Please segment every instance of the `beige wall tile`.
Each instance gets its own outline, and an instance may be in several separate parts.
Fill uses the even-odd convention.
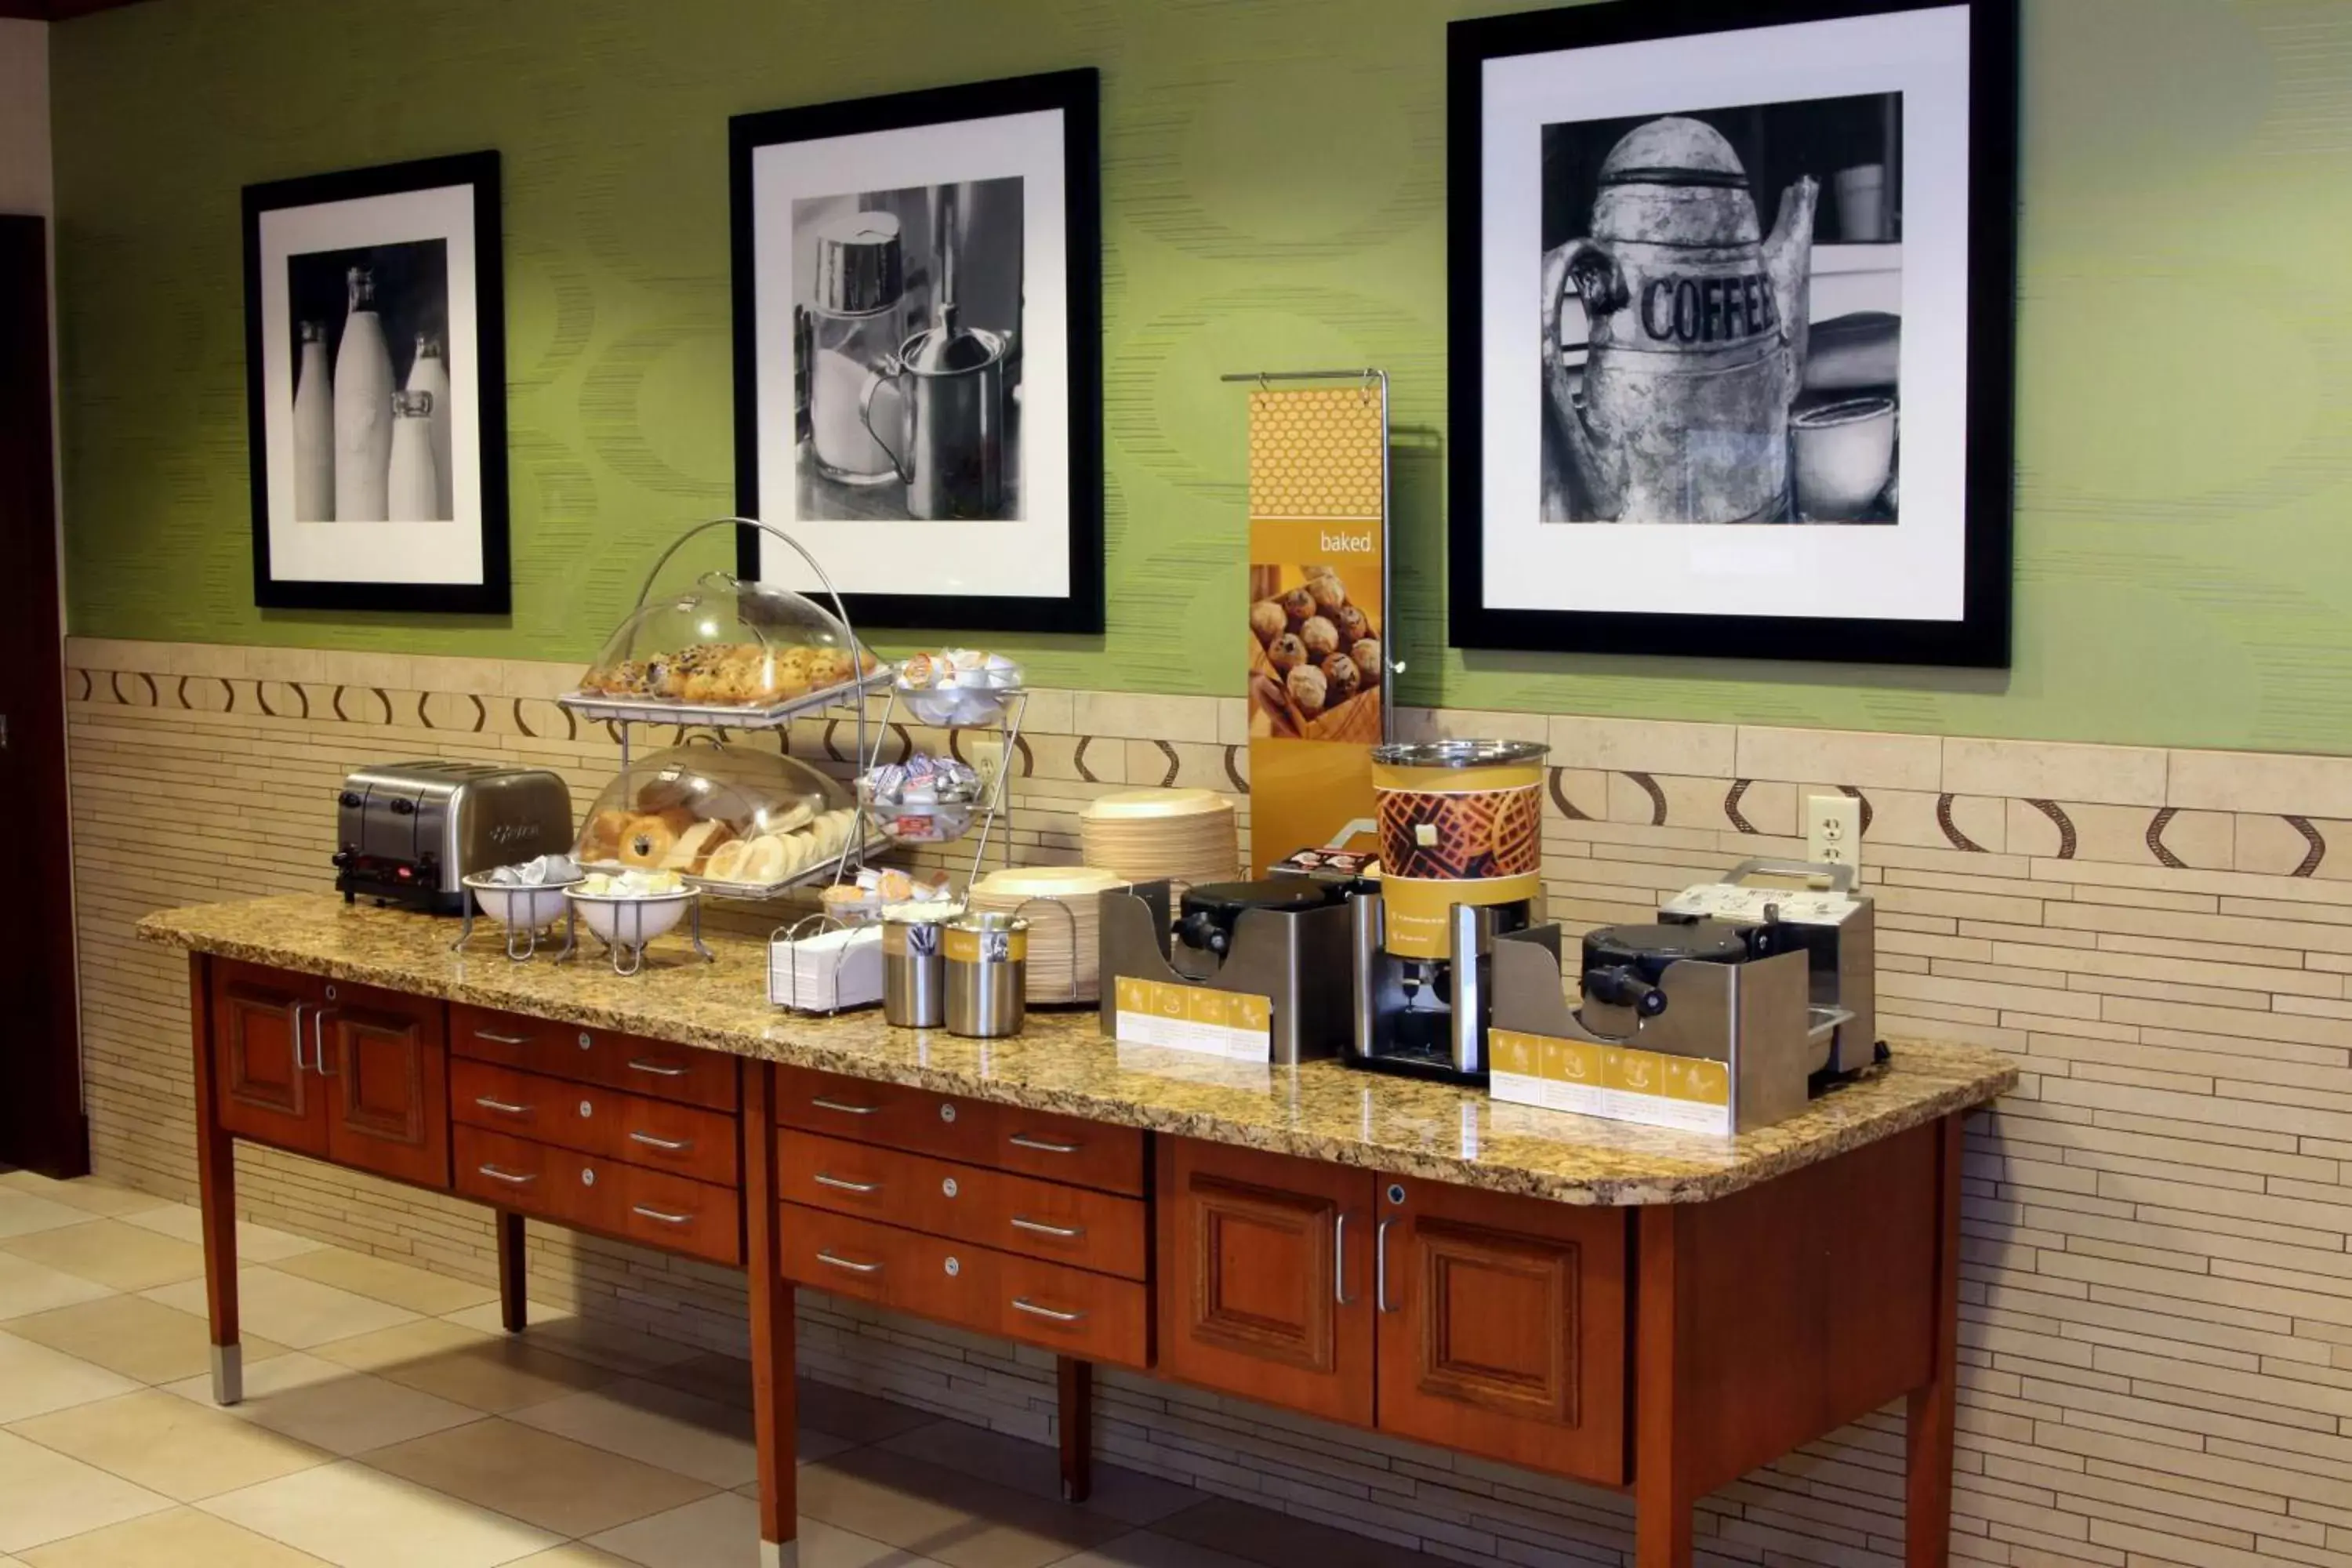
[[[2171,753],[2168,804],[2231,812],[2287,813],[2352,818],[2352,758],[2238,752],[2176,751]]]
[[[1553,716],[1548,729],[1553,765],[1609,771],[1625,770],[1729,779],[1734,778],[1738,731],[1733,726],[1591,717]]]
[[[1933,794],[1942,788],[1942,741],[1940,737],[1739,726],[1737,731],[1735,771],[1738,776],[1802,783],[1822,778],[1862,787],[1876,785]]]
[[[2166,804],[2167,752],[2153,749],[1946,737],[1941,788],[1959,794],[2158,806]]]
[[[1115,692],[1077,691],[1072,694],[1072,729],[1076,733],[1136,739],[1217,743],[1220,732],[1217,698]]]

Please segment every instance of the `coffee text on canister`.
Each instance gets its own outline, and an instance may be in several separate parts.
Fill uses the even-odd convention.
[[[1693,343],[1735,342],[1778,330],[1780,323],[1770,277],[1759,271],[1734,277],[1667,276],[1649,279],[1641,289],[1639,316],[1644,332],[1652,341]]]

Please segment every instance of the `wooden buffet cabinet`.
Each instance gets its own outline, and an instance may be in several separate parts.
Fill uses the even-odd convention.
[[[1692,1505],[1706,1492],[1899,1396],[1908,1396],[1907,1562],[1942,1565],[1948,1531],[1961,1114],[2007,1084],[2000,1068],[1929,1114],[1702,1201],[1567,1202],[1229,1142],[1192,1138],[894,1080],[846,1052],[836,1073],[436,996],[422,969],[414,993],[223,958],[177,930],[165,937],[191,949],[202,1198],[217,1398],[239,1399],[232,1143],[241,1138],[482,1203],[495,1210],[505,1325],[524,1328],[523,1224],[538,1219],[748,1269],[765,1560],[793,1560],[793,1291],[809,1288],[1047,1349],[1058,1356],[1064,1489],[1086,1495],[1092,1365],[1108,1363],[1368,1429],[1634,1493],[1640,1568],[1681,1568],[1690,1561]],[[793,1020],[816,1038],[836,1020]]]

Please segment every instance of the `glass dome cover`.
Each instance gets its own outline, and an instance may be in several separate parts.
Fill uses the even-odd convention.
[[[855,647],[849,632],[835,616],[798,593],[712,571],[703,575],[688,590],[649,600],[621,625],[580,681],[581,693],[624,701],[701,707],[772,708],[830,690],[880,668],[871,651]]]
[[[795,758],[698,741],[667,750],[625,767],[602,791],[583,823],[576,857],[588,869],[670,869],[700,883],[762,888],[780,885],[837,858],[856,826],[858,814],[845,785]]]

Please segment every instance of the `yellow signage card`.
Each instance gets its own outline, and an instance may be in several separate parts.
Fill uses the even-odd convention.
[[[1724,1062],[1507,1030],[1495,1030],[1490,1037],[1492,1099],[1618,1121],[1697,1131],[1729,1133],[1733,1125],[1733,1100],[1727,1068]]]
[[[1269,997],[1122,975],[1116,980],[1114,1033],[1119,1040],[1220,1057],[1226,1059],[1262,1062],[1271,1060],[1272,1005]]]

